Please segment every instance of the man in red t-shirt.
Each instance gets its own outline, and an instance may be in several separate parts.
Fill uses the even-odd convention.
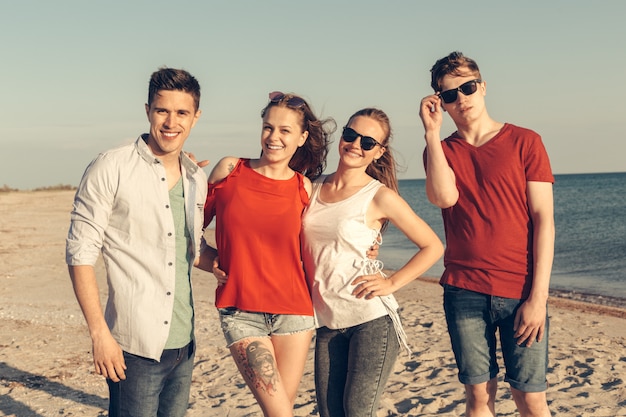
[[[442,210],[447,245],[444,260],[445,270],[441,279],[444,290],[444,309],[460,379],[466,389],[466,416],[495,415],[495,396],[497,389],[496,331],[499,330],[501,347],[506,366],[505,381],[511,385],[512,394],[521,416],[550,416],[546,398],[546,381],[548,342],[547,298],[554,251],[553,177],[548,156],[539,135],[533,131],[493,120],[488,114],[485,106],[486,86],[475,61],[456,51],[435,62],[431,70],[434,93],[421,101],[420,115],[425,129],[426,148],[424,153],[427,197]],[[458,130],[441,142],[442,111],[448,112]]]

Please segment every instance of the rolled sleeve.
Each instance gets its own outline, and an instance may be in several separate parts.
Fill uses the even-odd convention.
[[[111,170],[104,155],[99,155],[87,168],[76,193],[70,218],[70,226],[66,243],[66,263],[73,266],[78,265],[95,265],[101,251],[105,233],[111,213],[112,203],[114,196],[111,184]]]

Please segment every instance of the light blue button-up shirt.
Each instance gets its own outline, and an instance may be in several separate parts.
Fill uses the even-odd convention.
[[[66,261],[68,265],[94,265],[102,252],[107,273],[108,295],[105,311],[105,318],[113,336],[124,351],[140,356],[159,360],[168,337],[173,309],[176,266],[176,246],[174,224],[170,206],[168,185],[164,165],[151,152],[145,141],[146,135],[142,135],[135,143],[102,153],[87,167],[75,196],[66,246]],[[189,249],[193,252],[192,260],[199,256],[202,236],[203,211],[207,190],[207,178],[204,172],[183,153],[181,163],[185,202],[186,220],[193,243]]]

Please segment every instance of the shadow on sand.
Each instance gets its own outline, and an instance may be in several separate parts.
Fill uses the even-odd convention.
[[[0,384],[8,389],[9,393],[16,387],[23,387],[33,391],[42,391],[52,396],[64,398],[71,401],[84,404],[90,406],[99,407],[105,410],[108,408],[108,399],[83,392],[54,381],[52,381],[45,377],[17,369],[9,365],[4,362],[0,362]],[[0,395],[0,412],[3,415],[13,415],[21,417],[44,417],[28,406],[20,402],[15,400],[8,395]],[[106,414],[104,411],[96,415],[100,417],[104,417]]]

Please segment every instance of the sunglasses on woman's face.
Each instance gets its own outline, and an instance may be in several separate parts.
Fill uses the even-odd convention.
[[[269,93],[269,98],[271,103],[275,103],[277,104],[284,100],[285,100],[287,106],[294,109],[298,109],[304,107],[306,103],[302,98],[295,96],[288,97],[290,98],[284,99],[288,96],[283,93],[278,91],[273,92]]]
[[[477,90],[477,85],[483,81],[480,79],[475,79],[462,84],[456,88],[440,92],[439,94],[442,99],[444,103],[448,104],[452,103],[456,101],[458,97],[458,91],[461,91],[464,95],[468,96],[475,93]]]
[[[373,138],[368,136],[361,135],[350,127],[343,127],[342,138],[345,142],[350,143],[354,142],[357,138],[361,138],[360,144],[362,149],[366,151],[373,149],[376,145],[383,147],[383,145]]]

